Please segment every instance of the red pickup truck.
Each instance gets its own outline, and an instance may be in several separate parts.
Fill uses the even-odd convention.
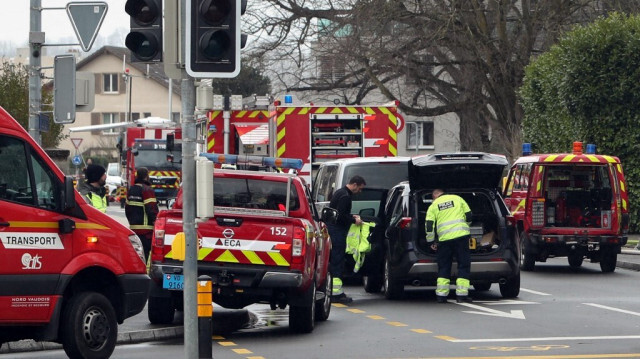
[[[289,323],[291,331],[305,333],[313,331],[315,321],[325,321],[330,314],[332,281],[328,269],[331,244],[326,227],[311,200],[310,192],[302,179],[294,174],[267,172],[215,169],[214,182],[215,216],[199,223],[196,231],[199,245],[198,256],[198,275],[208,275],[212,277],[214,302],[226,308],[238,309],[254,303],[269,303],[272,309],[289,307]],[[156,219],[149,274],[153,281],[147,308],[150,323],[169,323],[173,321],[174,311],[182,309],[183,265],[184,245],[173,241],[177,234],[183,231],[182,212],[184,195],[180,189],[172,209],[161,211]]]

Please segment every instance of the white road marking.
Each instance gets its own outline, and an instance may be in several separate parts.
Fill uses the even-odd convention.
[[[473,304],[474,303],[478,304],[493,305],[505,305],[526,304],[541,304],[538,302],[534,302],[515,300],[503,299],[499,299],[501,300],[485,301],[480,301],[474,300]]]
[[[467,303],[455,303],[469,308],[480,310],[478,311],[464,311],[465,313],[485,315],[495,316],[508,318],[519,319],[526,319],[522,310],[512,310],[509,312],[504,312],[493,309],[483,307],[478,305]]]
[[[528,289],[522,288],[520,288],[520,291],[523,291],[529,293],[538,295],[547,296],[552,295],[550,294],[541,292]]]
[[[582,303],[582,304],[600,308],[603,309],[619,312],[627,314],[635,315],[636,316],[640,316],[640,313],[626,310],[612,307],[607,306],[593,303]]]
[[[568,337],[541,337],[537,338],[533,337],[529,338],[496,338],[474,339],[446,339],[451,342],[462,343],[474,343],[497,342],[522,342],[545,341],[557,341],[580,340],[617,340],[636,339],[640,339],[640,335],[630,335],[626,336],[600,336]]]

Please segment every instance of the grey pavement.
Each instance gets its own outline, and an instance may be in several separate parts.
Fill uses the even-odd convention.
[[[173,325],[153,325],[148,322],[145,309],[139,314],[126,320],[119,328],[117,343],[118,345],[175,339],[182,338],[184,331],[181,314],[177,313]],[[248,310],[228,310],[215,305],[213,320],[213,334],[233,331],[241,328],[251,319]],[[48,342],[38,342],[31,340],[23,340],[3,344],[0,348],[0,354],[58,349],[63,348],[60,344]],[[631,245],[627,245],[617,257],[617,267],[630,270],[640,271],[640,251]],[[639,240],[640,235],[630,235],[628,239]]]

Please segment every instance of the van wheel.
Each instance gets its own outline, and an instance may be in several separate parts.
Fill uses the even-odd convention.
[[[604,273],[610,273],[615,271],[617,259],[617,253],[613,252],[613,250],[604,253],[600,262],[601,271]]]
[[[316,321],[326,321],[330,315],[331,305],[332,283],[332,278],[331,273],[327,272],[325,283],[321,291],[324,297],[320,300],[316,301],[316,310],[315,317]]]
[[[299,333],[309,333],[313,331],[315,322],[316,300],[315,301],[316,289],[315,279],[305,294],[303,295],[306,303],[300,305],[290,306],[289,311],[289,327],[292,332]]]
[[[505,298],[514,298],[519,295],[520,287],[520,272],[515,276],[507,279],[506,283],[499,285],[501,295]]]
[[[401,299],[404,294],[404,284],[397,279],[392,272],[388,257],[385,258],[384,267],[383,292],[386,298],[392,300]]]
[[[64,309],[61,322],[61,336],[63,348],[69,358],[100,359],[110,357],[115,348],[118,328],[115,311],[110,301],[103,294],[92,292],[82,292],[74,295]]]
[[[155,324],[169,324],[173,323],[174,317],[175,307],[174,309],[173,301],[171,297],[149,297],[147,305],[148,317],[150,323]]]
[[[383,284],[383,277],[384,277],[383,273],[376,273],[367,276],[363,276],[363,284],[364,288],[367,293],[378,293],[382,290]]]
[[[529,247],[528,240],[527,236],[525,232],[520,232],[521,250],[521,259],[520,266],[521,270],[526,271],[533,271],[535,266],[535,259],[532,253],[529,252]]]
[[[570,253],[568,256],[568,262],[571,268],[577,269],[578,268],[582,266],[584,258],[582,254],[578,253]]]

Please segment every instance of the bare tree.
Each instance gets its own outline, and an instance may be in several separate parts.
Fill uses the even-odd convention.
[[[636,0],[348,0],[263,0],[249,4],[249,19],[242,24],[258,39],[250,52],[268,66],[286,89],[330,94],[340,97],[343,103],[360,103],[370,93],[380,93],[390,100],[399,100],[401,110],[407,114],[425,117],[454,113],[460,118],[460,139],[463,150],[486,150],[503,152],[514,158],[520,152],[522,112],[516,93],[522,82],[524,68],[533,56],[546,50],[572,25],[587,22],[610,11],[632,12],[639,8]]]

